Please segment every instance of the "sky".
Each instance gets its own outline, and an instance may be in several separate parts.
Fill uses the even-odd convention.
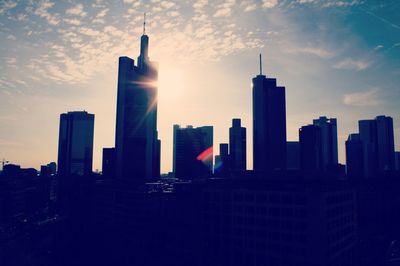
[[[137,0],[57,1],[0,1],[0,158],[25,167],[36,167],[57,160],[59,115],[68,111],[84,110],[95,114],[94,161],[93,169],[101,170],[102,147],[114,147],[116,106],[117,64],[119,56],[128,56],[136,59],[139,53],[139,41],[142,33],[143,13],[146,12],[146,32],[150,39],[149,53],[151,60],[159,63],[158,100],[158,131],[162,143],[161,168],[164,173],[172,170],[172,124],[200,126],[214,125],[214,145],[228,141],[228,133],[232,118],[240,118],[247,129],[248,168],[252,169],[252,102],[251,79],[259,73],[258,54],[263,54],[263,74],[277,79],[278,85],[286,87],[287,140],[298,140],[298,129],[321,115],[338,118],[339,162],[345,163],[344,143],[348,134],[358,132],[358,119],[372,119],[378,115],[392,116],[394,120],[396,151],[400,149],[400,1],[354,0],[212,0],[179,1],[165,0],[141,1]]]

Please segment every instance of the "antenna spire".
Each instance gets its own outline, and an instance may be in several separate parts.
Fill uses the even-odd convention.
[[[144,13],[143,29],[143,35],[145,35],[145,31],[146,21],[146,13]]]
[[[260,52],[259,57],[259,61],[260,75],[262,75],[262,55]]]

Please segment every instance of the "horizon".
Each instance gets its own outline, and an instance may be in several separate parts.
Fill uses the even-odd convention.
[[[258,72],[258,53],[263,54],[263,75],[277,79],[277,85],[286,87],[287,141],[298,141],[298,128],[321,116],[338,119],[339,163],[345,163],[344,142],[349,134],[358,132],[358,120],[373,119],[379,115],[391,116],[394,121],[396,151],[400,148],[399,91],[400,71],[400,20],[396,15],[400,5],[393,0],[377,6],[370,1],[279,1],[275,0],[245,1],[237,7],[233,1],[221,1],[220,5],[196,1],[190,4],[171,1],[157,1],[147,2],[123,0],[112,10],[101,1],[89,5],[43,1],[37,3],[5,1],[0,7],[2,30],[0,89],[3,95],[0,99],[0,158],[22,166],[38,168],[42,165],[57,160],[59,115],[66,112],[84,110],[95,115],[94,152],[93,169],[101,169],[101,148],[114,146],[118,57],[127,56],[136,60],[139,53],[139,41],[142,29],[143,11],[147,13],[146,32],[150,39],[149,53],[151,60],[159,63],[158,98],[158,130],[161,141],[161,172],[166,173],[172,170],[172,132],[174,124],[200,126],[214,126],[214,146],[228,142],[228,132],[233,118],[241,118],[243,126],[247,128],[248,169],[252,169],[251,80]],[[254,27],[268,21],[265,29]],[[312,17],[300,20],[306,13]],[[365,22],[369,24],[368,30],[363,29]]]

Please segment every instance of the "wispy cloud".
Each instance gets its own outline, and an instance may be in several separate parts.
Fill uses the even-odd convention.
[[[63,21],[71,25],[79,26],[81,23],[81,21],[77,19],[70,19],[66,18],[64,19],[63,20]]]
[[[275,7],[278,3],[278,0],[262,0],[262,7],[265,8],[271,8]]]
[[[330,58],[334,56],[335,54],[334,52],[324,48],[320,47],[314,47],[310,46],[308,47],[298,47],[289,49],[288,51],[292,53],[301,53],[308,54],[322,58]]]
[[[343,60],[334,65],[333,67],[337,69],[352,70],[354,70],[359,71],[364,70],[371,66],[372,62],[363,60],[355,60],[351,58],[347,58]]]
[[[43,0],[38,3],[38,7],[34,10],[34,14],[47,20],[47,22],[51,25],[58,25],[60,21],[57,14],[53,14],[47,11],[54,6],[54,3],[49,1],[50,0]]]
[[[15,8],[17,6],[17,2],[15,1],[1,1],[0,4],[0,15],[3,14],[9,10]]]
[[[86,16],[87,13],[83,10],[84,8],[82,4],[77,4],[77,5],[68,9],[67,9],[65,13],[68,15],[76,16],[80,16],[82,17]]]
[[[380,89],[378,88],[373,88],[367,91],[345,94],[343,97],[343,102],[345,105],[354,106],[366,107],[371,106],[375,106],[379,105],[383,102],[382,101],[379,96],[379,93]]]

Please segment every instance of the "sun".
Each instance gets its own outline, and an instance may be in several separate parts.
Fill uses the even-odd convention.
[[[184,89],[184,78],[183,72],[181,69],[171,66],[171,64],[164,64],[161,62],[159,67],[158,86],[158,102],[166,102],[171,103],[176,101],[183,96]]]

